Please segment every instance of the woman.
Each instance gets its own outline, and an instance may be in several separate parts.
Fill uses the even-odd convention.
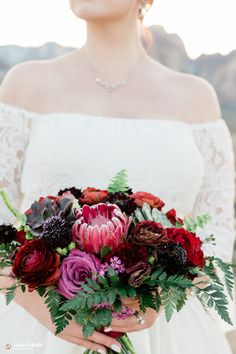
[[[71,9],[77,17],[87,21],[87,41],[83,47],[60,57],[43,61],[31,61],[17,65],[10,70],[3,81],[0,92],[0,136],[1,140],[0,159],[0,184],[24,211],[37,196],[56,193],[59,189],[74,185],[78,187],[95,186],[105,188],[109,180],[122,168],[126,168],[130,184],[134,190],[147,190],[161,197],[166,203],[166,209],[175,207],[180,216],[208,212],[213,216],[208,231],[214,233],[217,239],[216,249],[206,248],[207,254],[216,254],[227,261],[231,260],[234,240],[233,211],[234,189],[234,159],[229,131],[221,116],[219,104],[214,88],[205,80],[193,75],[176,72],[153,60],[143,48],[140,33],[140,25],[146,9],[152,4],[152,0],[145,1],[135,0],[70,0]],[[152,309],[143,316],[144,324],[138,324],[135,316],[130,316],[127,320],[111,322],[114,331],[127,331],[136,346],[138,354],[227,354],[232,353],[219,324],[206,314],[197,300],[190,298],[186,307],[167,324],[162,313],[156,314]],[[30,352],[46,354],[57,352],[61,354],[82,354],[84,346],[104,354],[109,346],[120,353],[119,343],[108,336],[97,332],[87,340],[83,338],[80,326],[73,322],[58,336],[53,335],[53,327],[48,312],[37,294],[23,295],[19,294],[9,307],[5,306],[2,294],[0,300],[0,322],[1,344],[14,346],[14,342],[31,343]],[[2,277],[0,287],[8,285],[9,281]],[[2,218],[11,220],[6,211]]]

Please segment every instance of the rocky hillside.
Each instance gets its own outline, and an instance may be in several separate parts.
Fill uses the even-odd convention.
[[[150,51],[151,56],[165,65],[179,71],[192,73],[203,77],[209,81],[215,88],[220,101],[224,117],[230,125],[232,129],[236,130],[236,49],[232,51],[227,55],[222,55],[218,53],[211,55],[203,54],[194,60],[189,58],[186,51],[182,40],[176,33],[167,33],[162,26],[155,25],[150,27],[153,38],[153,44]],[[65,48],[55,43],[50,42],[40,47],[20,47],[12,45],[10,46],[0,46],[0,83],[6,72],[14,65],[23,61],[35,59],[45,59],[57,56],[74,49],[75,48]]]

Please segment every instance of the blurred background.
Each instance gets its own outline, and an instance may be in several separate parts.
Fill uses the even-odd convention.
[[[234,148],[236,156],[236,23],[235,19],[236,9],[236,0],[155,0],[154,5],[144,18],[144,25],[152,32],[153,44],[150,50],[150,55],[156,60],[173,69],[198,75],[206,79],[214,86],[220,102],[222,115],[229,127],[233,138]],[[0,83],[8,70],[18,63],[29,60],[45,59],[57,56],[82,46],[86,38],[86,29],[84,21],[77,19],[72,13],[69,6],[69,0],[0,0]],[[233,353],[236,354],[236,331],[230,331],[227,336],[233,349]],[[236,264],[236,251],[234,262]]]

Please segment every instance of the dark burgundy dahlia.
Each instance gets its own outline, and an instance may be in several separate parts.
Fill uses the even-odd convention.
[[[105,202],[109,202],[109,203],[118,205],[121,210],[127,214],[130,215],[134,212],[137,207],[136,202],[135,204],[134,198],[128,197],[130,196],[123,192],[118,192],[114,193],[109,193],[104,201]]]
[[[181,270],[187,263],[187,253],[185,249],[178,243],[176,243],[171,241],[167,243],[162,245],[156,250],[157,258],[158,263],[161,264],[168,273],[175,273]]]
[[[0,243],[10,243],[14,240],[16,239],[17,231],[15,227],[14,228],[12,224],[8,224],[4,223],[5,224],[0,225]]]
[[[62,190],[59,190],[58,195],[61,196],[64,194],[62,193],[70,192],[76,199],[80,199],[78,198],[82,197],[82,193],[81,189],[79,189],[75,187],[69,187],[71,188],[66,188]]]

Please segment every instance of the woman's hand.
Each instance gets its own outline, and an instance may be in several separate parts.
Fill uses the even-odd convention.
[[[200,289],[203,289],[207,287],[211,282],[210,283],[210,278],[207,276],[202,276],[200,277],[195,277],[193,281],[192,282],[195,286],[196,287]],[[191,289],[187,289],[186,291],[186,295],[189,296],[191,292]]]
[[[74,344],[76,344],[92,350],[99,353],[103,354],[107,353],[106,347],[110,348],[119,353],[121,352],[121,347],[119,343],[119,342],[112,338],[107,335],[94,331],[94,334],[86,339],[84,337],[82,333],[82,327],[78,325],[75,321],[71,321],[69,325],[59,334],[57,336],[65,340]]]
[[[128,298],[124,300],[123,299],[123,303],[135,311],[137,311],[144,321],[144,323],[139,325],[137,317],[134,315],[130,315],[127,319],[121,320],[115,318],[112,322],[110,327],[106,329],[106,331],[123,332],[127,333],[132,332],[138,331],[151,327],[154,323],[156,319],[159,315],[161,310],[158,312],[152,309],[148,308],[144,314],[141,310],[140,311],[138,300]]]
[[[99,353],[107,353],[106,347],[111,348],[115,351],[120,352],[121,347],[118,341],[104,334],[95,331],[94,334],[86,339],[85,338],[82,333],[82,327],[75,322],[76,321],[71,321],[67,327],[60,333],[57,336],[71,343],[79,345],[86,348],[90,349]],[[14,300],[17,303],[40,322],[40,323],[54,334],[55,332],[55,326],[52,322],[51,317],[46,305],[44,304],[44,300],[35,292],[30,293],[26,290],[25,294],[18,288]],[[4,277],[0,277],[0,288],[4,288],[13,285],[13,280],[10,278]],[[5,293],[5,290],[0,292]],[[6,273],[8,273],[6,269]]]

